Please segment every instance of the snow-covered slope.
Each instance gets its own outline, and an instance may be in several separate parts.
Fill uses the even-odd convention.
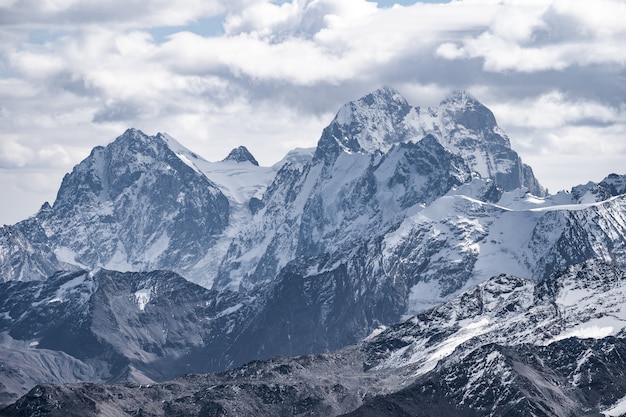
[[[626,274],[623,269],[595,260],[575,265],[544,280],[538,281],[507,275],[497,276],[466,291],[442,305],[417,315],[405,322],[386,330],[371,341],[369,366],[373,368],[395,368],[412,364],[416,367],[416,375],[431,371],[440,360],[448,356],[459,346],[473,346],[494,343],[505,345],[516,345],[526,343],[545,345],[571,337],[588,338],[600,338],[623,335],[626,327]]]
[[[398,228],[384,237],[382,262],[389,274],[414,277],[414,284],[410,291],[408,313],[415,313],[462,288],[474,285],[489,277],[503,273],[538,279],[549,276],[554,271],[570,265],[594,258],[626,265],[625,246],[626,200],[623,195],[599,203],[546,205],[546,201],[529,195],[519,199],[510,199],[506,193],[497,204],[477,200],[455,190],[414,215],[407,217]]]
[[[439,415],[539,415],[562,416],[601,415],[599,411],[615,409],[626,393],[623,377],[626,371],[624,334],[626,326],[626,273],[620,268],[597,261],[590,261],[572,267],[539,282],[506,275],[496,277],[467,291],[449,302],[414,317],[404,323],[383,331],[369,341],[365,348],[369,353],[366,366],[374,370],[409,368],[416,381],[411,387],[392,395],[373,399],[349,416],[369,416],[386,409],[385,415],[397,416],[420,409],[428,415],[435,412]]]
[[[54,253],[48,242],[47,237],[39,221],[35,218],[31,218],[12,226],[6,225],[0,228],[0,282],[17,280],[22,281],[45,278],[51,275],[58,269],[72,269],[72,265],[61,262]],[[51,207],[46,203],[41,210],[47,210]]]
[[[597,184],[590,182],[584,185],[577,186],[572,189],[571,194],[573,201],[580,203],[585,203],[596,202],[606,200],[612,197],[626,193],[626,176],[614,174],[611,174]]]
[[[400,221],[415,206],[430,203],[453,187],[469,180],[472,175],[462,160],[446,151],[431,135],[420,142],[399,144],[383,156],[342,153],[330,164],[320,162],[299,167],[290,164],[283,167],[262,200],[263,208],[258,214],[254,223],[249,224],[231,244],[228,255],[224,260],[218,284],[235,288],[240,285],[247,289],[263,282],[271,281],[288,262],[299,257],[315,257],[320,255],[333,254],[326,264],[344,260],[357,244],[367,241],[373,234],[384,233]]]

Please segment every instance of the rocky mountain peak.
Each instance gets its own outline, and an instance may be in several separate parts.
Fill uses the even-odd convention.
[[[415,111],[402,95],[392,88],[383,87],[343,106],[331,123],[324,131],[318,143],[318,150],[314,159],[327,158],[328,154],[335,155],[340,152],[357,153],[385,153],[396,143],[404,142],[417,136],[417,131],[411,126],[405,122],[408,114]]]
[[[382,109],[386,109],[390,107],[391,102],[400,107],[405,107],[409,105],[406,99],[395,89],[387,86],[384,86],[364,96],[356,101],[360,104],[370,107],[376,107]]]
[[[130,127],[122,135],[117,138],[117,140],[134,140],[143,141],[148,140],[151,138],[142,131],[138,129]]]
[[[616,196],[626,193],[626,175],[620,175],[613,173],[611,173],[599,183],[589,182],[583,185],[579,185],[572,188],[572,194],[574,201],[581,203],[586,203],[603,201]]]
[[[440,103],[441,107],[471,108],[477,107],[482,105],[472,94],[466,91],[462,90],[455,90],[446,96]]]
[[[482,131],[491,132],[498,126],[495,117],[491,111],[468,92],[464,91],[455,91],[443,100],[440,104],[441,113],[445,123],[446,119],[458,126],[459,125],[471,131]],[[501,135],[502,140],[500,141],[502,145],[510,148],[510,143],[505,135]]]
[[[165,160],[177,160],[178,164],[183,165],[169,149],[166,142],[159,136],[149,136],[137,129],[130,128],[105,147],[99,146],[94,148],[88,157],[76,166],[73,171],[65,176],[53,206],[56,210],[62,207],[69,209],[84,204],[93,206],[102,204],[103,201],[116,198],[121,194],[137,186],[142,173],[150,172],[154,174],[166,170]]]
[[[259,164],[254,157],[245,146],[239,146],[231,151],[227,157],[223,161],[247,162],[249,162],[256,166],[260,165]]]
[[[90,267],[105,267],[118,270],[157,269],[174,261],[179,271],[201,259],[218,234],[228,225],[229,203],[223,193],[197,169],[192,160],[193,154],[164,133],[152,137],[136,129],[129,129],[107,146],[94,148],[90,155],[65,176],[51,210],[41,210],[38,215],[51,246],[64,253],[66,261]]]
[[[530,167],[522,163],[521,158],[511,147],[509,137],[498,127],[495,117],[491,111],[468,92],[456,90],[443,100],[439,107],[424,112],[418,107],[414,107],[393,88],[383,87],[343,106],[330,124],[324,131],[318,143],[314,161],[324,160],[327,165],[332,164],[340,153],[385,154],[392,148],[394,144],[418,140],[431,133],[449,151],[462,157],[468,166],[484,178],[492,179],[505,190],[512,190],[521,187],[527,187],[533,194],[541,196],[546,194],[546,190],[539,184]]]
[[[439,110],[438,128],[441,133],[440,139],[446,148],[457,154],[462,156],[471,168],[485,178],[491,178],[506,191],[526,186],[532,194],[542,196],[547,194],[547,190],[539,184],[530,167],[524,164],[518,154],[512,148],[508,136],[500,129],[492,112],[485,106],[470,94],[464,91],[455,91],[440,103]]]
[[[336,138],[346,151],[355,152],[373,153],[377,151],[386,152],[395,143],[405,141],[413,130],[404,125],[403,120],[412,109],[408,102],[395,90],[388,87],[383,87],[356,100],[348,103],[340,109],[332,123],[339,125],[343,135]]]
[[[52,208],[49,202],[47,201],[43,203],[39,211],[48,211],[52,209]]]
[[[144,154],[148,152],[156,146],[166,146],[166,143],[163,138],[162,135],[150,136],[138,129],[133,128],[129,128],[121,135],[115,139],[113,143],[111,143],[112,147],[120,150],[125,149]]]

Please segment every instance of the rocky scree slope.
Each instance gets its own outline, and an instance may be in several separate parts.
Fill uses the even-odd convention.
[[[507,346],[492,344],[481,346],[462,358],[445,360],[436,369],[420,378],[411,386],[396,393],[367,400],[361,407],[345,416],[459,416],[556,416],[563,417],[623,415],[623,400],[626,389],[624,382],[626,345],[623,339],[608,337],[600,340],[571,338],[555,342],[546,346],[527,345]]]
[[[168,383],[143,385],[133,384],[104,385],[80,384],[38,386],[0,414],[8,416],[98,415],[103,416],[147,415],[159,416],[242,415],[336,415],[349,412],[353,415],[455,415],[478,416],[529,415],[541,416],[612,415],[626,395],[624,327],[626,323],[626,271],[595,260],[571,267],[539,282],[507,275],[495,277],[447,302],[388,329],[380,329],[361,343],[330,353],[289,359],[283,358],[254,362],[223,373],[180,377]]]
[[[230,352],[241,331],[227,332],[246,326],[255,304],[249,295],[223,291],[218,293],[193,284],[171,272],[124,273],[101,270],[94,274],[84,271],[55,274],[45,281],[11,282],[0,283],[0,330],[3,339],[0,351],[0,379],[5,403],[22,395],[38,383],[45,381],[60,383],[87,381],[109,383],[119,381],[150,382],[169,379],[186,372],[206,372],[233,366]]]

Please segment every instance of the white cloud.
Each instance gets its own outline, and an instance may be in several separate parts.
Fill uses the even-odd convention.
[[[9,59],[14,69],[27,77],[38,78],[46,78],[54,76],[63,70],[65,64],[62,58],[49,53],[42,52],[40,53],[28,51],[20,51],[12,54]]]
[[[491,110],[500,116],[499,118],[505,119],[508,126],[515,127],[523,127],[535,129],[554,129],[559,127],[584,123],[609,124],[626,122],[625,109],[614,108],[595,101],[570,100],[561,91],[552,91],[537,97],[529,98],[519,101],[513,101],[505,103],[497,103],[491,106]]]
[[[50,146],[48,146],[38,149],[36,153],[36,158],[38,163],[42,163],[47,166],[56,167],[65,167],[70,164],[71,164],[72,160],[67,150],[62,146],[58,144],[53,144]]]
[[[541,20],[541,16],[545,10],[541,7],[541,3],[536,4],[529,3],[525,6],[505,7],[498,11],[490,27],[491,31],[497,36],[503,39],[516,42],[525,42],[529,41],[536,30],[545,28],[545,23]]]
[[[13,168],[22,167],[28,164],[29,161],[32,157],[32,151],[15,141],[8,140],[4,139],[0,144],[0,168]]]
[[[38,92],[37,88],[30,83],[22,79],[16,78],[5,78],[0,80],[0,98],[11,99],[22,99],[35,97]]]
[[[626,31],[626,23],[623,18],[626,14],[626,3],[619,0],[597,0],[592,2],[581,0],[555,0],[552,5],[552,10],[557,14],[571,17],[578,22],[577,29],[581,35],[585,36],[601,38],[610,38],[614,36],[624,36]]]
[[[222,39],[208,39],[192,34],[186,33],[173,36],[163,47],[169,51],[169,59],[173,65],[172,69],[199,73],[226,69],[234,78],[243,77],[264,80],[283,80],[300,86],[322,81],[329,82],[358,76],[349,59],[341,59],[308,39],[291,38],[276,44],[267,42],[253,35],[243,34]]]
[[[340,2],[331,0],[302,0],[284,3],[280,5],[261,0],[253,3],[242,9],[234,10],[226,16],[224,27],[225,33],[230,36],[246,33],[276,41],[291,36],[310,37],[329,27],[340,25],[342,21],[356,22],[377,12],[376,4],[359,0],[344,0]]]
[[[215,16],[225,12],[224,0],[106,0],[93,1],[71,0],[44,0],[40,1],[20,0],[0,2],[0,23],[11,27],[54,27],[72,30],[67,25],[82,26],[105,24],[121,28],[132,28],[154,26],[178,26],[188,24],[202,17]]]
[[[531,1],[523,6],[516,1],[503,2],[488,28],[478,35],[466,37],[460,41],[443,43],[436,52],[440,57],[451,60],[474,58],[483,59],[485,71],[502,72],[532,72],[564,69],[576,65],[613,64],[624,65],[626,61],[626,50],[622,47],[626,41],[626,20],[620,17],[626,15],[626,4],[618,0],[601,0],[593,3],[580,0]]]
[[[445,42],[438,47],[436,51],[437,55],[441,56],[441,57],[446,59],[451,60],[459,59],[469,57],[469,55],[464,48],[458,46],[457,44],[449,42]]]
[[[36,213],[45,201],[52,203],[55,197],[57,189],[63,177],[57,171],[43,171],[41,170],[35,171],[23,169],[18,172],[0,170],[0,188],[5,204],[0,205],[0,225],[7,224],[13,224],[30,216]],[[12,202],[8,205],[6,202]]]

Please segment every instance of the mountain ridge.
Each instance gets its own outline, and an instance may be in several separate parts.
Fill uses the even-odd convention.
[[[491,178],[506,191],[525,186],[538,197],[548,193],[534,177],[530,167],[522,163],[516,152],[511,149],[509,139],[497,125],[495,115],[468,92],[455,91],[442,100],[438,107],[429,107],[424,111],[419,107],[413,107],[395,90],[389,87],[383,87],[343,106],[324,132],[317,147],[336,154],[340,149],[346,152],[387,153],[392,145],[408,141],[416,141],[430,134],[435,136],[443,145],[454,153],[461,155],[469,166],[485,178]],[[316,153],[316,159],[322,158],[322,153]],[[334,142],[338,148],[331,152]]]
[[[591,261],[569,268],[539,282],[508,275],[495,277],[450,301],[387,329],[380,329],[361,342],[330,353],[252,362],[222,373],[183,376],[169,382],[154,384],[131,383],[99,386],[93,384],[39,385],[13,405],[1,411],[3,416],[53,415],[74,410],[84,416],[163,415],[174,416],[219,415],[344,415],[392,415],[486,416],[491,415],[552,415],[556,416],[599,415],[620,403],[626,392],[622,376],[626,374],[626,343],[622,337],[626,320],[624,305],[626,270],[598,261]],[[593,333],[599,321],[612,318],[617,312],[621,319],[613,335]],[[574,337],[569,333],[586,325],[590,338]],[[590,314],[591,300],[598,308]],[[412,360],[398,360],[400,354]],[[566,315],[570,321],[561,322]]]
[[[367,338],[374,330],[413,317],[465,294],[469,314],[479,314],[469,308],[487,301],[469,290],[502,275],[523,277],[507,296],[525,295],[522,300],[497,311],[503,316],[527,306],[537,317],[547,312],[530,309],[532,280],[541,281],[573,265],[599,260],[626,268],[626,190],[624,176],[611,175],[600,184],[588,184],[549,196],[525,167],[490,111],[468,93],[454,93],[438,107],[425,110],[412,106],[393,89],[383,88],[343,106],[321,135],[316,150],[295,150],[271,168],[254,165],[251,153],[236,149],[234,158],[209,163],[163,132],[152,137],[132,128],[105,147],[98,147],[63,180],[57,200],[29,219],[0,229],[0,267],[7,294],[24,299],[24,305],[0,304],[0,314],[10,338],[0,341],[12,353],[12,369],[19,368],[17,349],[23,361],[45,358],[62,383],[74,377],[99,382],[116,381],[155,382],[193,369],[217,372],[252,360],[333,351]],[[443,348],[433,337],[430,349],[408,342],[412,332],[395,340],[391,329],[382,333],[391,341],[385,357],[367,363],[379,373],[392,358],[416,371],[436,365]],[[486,313],[468,330],[458,323],[439,335],[455,347],[496,334],[495,318]],[[7,395],[25,392],[24,374],[6,372]],[[157,279],[180,289],[158,303]],[[46,325],[59,331],[56,338],[35,333]],[[75,351],[81,337],[89,342],[90,351]],[[47,298],[31,299],[24,287]],[[99,289],[91,288],[90,276],[97,277]],[[547,332],[559,333],[551,320]],[[179,300],[183,308],[166,299]],[[591,269],[606,270],[599,263]],[[186,335],[184,325],[194,330]]]

